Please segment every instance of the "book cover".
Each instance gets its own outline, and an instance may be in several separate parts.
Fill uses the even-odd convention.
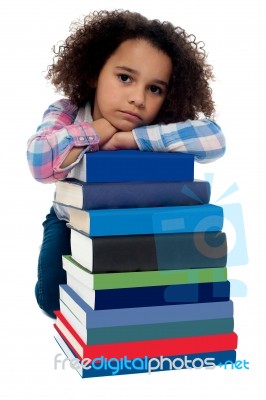
[[[104,328],[127,325],[127,326],[134,325],[165,323],[183,321],[203,320],[214,319],[233,318],[234,313],[232,300],[216,302],[185,304],[176,304],[151,307],[140,307],[102,310],[93,310],[69,285],[65,284],[59,286],[60,294],[60,299],[85,327],[96,328]]]
[[[98,328],[85,327],[60,299],[60,312],[80,337],[86,344],[96,344],[115,343],[144,340],[198,336],[228,333],[233,332],[234,324],[233,318],[214,319],[186,321],[178,321],[162,323],[162,322],[150,324],[128,325]]]
[[[92,290],[87,287],[71,276],[68,285],[93,309],[99,310],[108,309],[127,308],[138,307],[157,306],[175,304],[200,303],[207,302],[228,301],[230,294],[230,281],[193,284],[185,284],[162,286],[156,286],[140,287],[116,289]]]
[[[161,181],[165,182],[176,181],[193,181],[194,177],[194,155],[177,152],[147,152],[136,150],[117,150],[115,151],[101,151],[85,153],[79,164],[72,169],[67,178],[74,178],[81,181],[88,182],[129,182],[133,181],[138,182],[153,181],[157,182]]]
[[[237,346],[237,336],[235,332],[223,334],[208,335],[188,337],[159,339],[113,343],[87,345],[81,338],[59,311],[55,311],[57,319],[54,325],[55,329],[65,338],[77,354],[80,359],[87,357],[91,359],[101,357],[111,358],[114,357],[118,359],[125,356],[129,359],[133,359],[137,357],[157,357],[166,354],[172,355],[179,354],[183,355],[187,354],[214,351],[236,350]]]
[[[180,233],[147,235],[133,235],[90,237],[83,232],[71,228],[71,250],[72,258],[66,255],[63,260],[63,264],[69,264],[69,262],[78,263],[88,270],[96,274],[100,273],[146,271],[209,268],[221,267],[226,266],[227,260],[227,242],[225,233],[216,231],[208,232]]]
[[[63,261],[63,267],[67,273],[67,282],[70,286],[72,278],[79,280],[83,285],[90,289],[95,290],[126,288],[157,286],[200,283],[211,282],[219,282],[227,280],[227,267],[217,268],[207,268],[197,269],[154,271],[122,272],[108,273],[94,274],[70,262]]]
[[[125,208],[160,207],[169,206],[176,206],[205,204],[209,203],[210,197],[210,186],[209,182],[201,180],[175,182],[120,182],[98,183],[86,183],[72,179],[55,182],[56,188],[54,202],[60,204],[86,210],[102,209]]]
[[[231,364],[235,363],[236,359],[236,351],[234,350],[190,354],[189,356],[185,355],[164,356],[157,359],[145,357],[146,358],[137,358],[129,364],[127,359],[123,360],[113,359],[112,360],[101,358],[96,362],[93,360],[83,359],[78,361],[78,356],[63,337],[55,330],[54,338],[71,364],[71,368],[76,370],[82,378],[88,378],[140,373],[148,373],[171,370],[177,370],[185,368],[198,368],[202,367],[209,368],[215,368],[216,365]]]
[[[84,210],[76,209],[69,207],[69,222],[72,227],[86,233],[92,237],[97,236],[110,236],[172,233],[222,231],[223,223],[223,211],[222,207],[210,204],[202,204],[204,205],[184,206],[160,207],[122,209]]]

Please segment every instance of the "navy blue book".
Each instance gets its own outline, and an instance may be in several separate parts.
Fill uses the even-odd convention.
[[[202,320],[212,320],[233,318],[234,312],[233,302],[231,300],[223,302],[216,302],[166,305],[154,307],[142,307],[100,310],[94,310],[74,291],[65,283],[60,286],[60,304],[64,303],[68,309],[85,327],[93,329],[102,328],[108,328],[112,327],[138,325],[163,323]]]
[[[103,357],[96,362],[93,360],[87,360],[87,364],[79,359],[77,354],[70,347],[59,333],[57,331],[54,336],[56,341],[69,361],[75,361],[72,368],[76,370],[82,378],[87,378],[130,374],[143,373],[148,373],[171,370],[177,370],[185,368],[198,368],[203,367],[213,369],[217,366],[221,368],[231,368],[231,365],[235,363],[236,359],[236,351],[232,350],[191,354],[187,355],[180,355],[170,356],[166,355],[155,358],[137,358],[133,360],[127,360],[127,358],[110,360]]]
[[[71,280],[68,281],[68,285],[94,310],[114,309],[138,307],[151,307],[175,304],[183,304],[228,301],[230,298],[230,282],[226,281],[190,284],[183,284],[160,286],[137,287],[129,288],[94,290],[90,289],[71,276]]]
[[[84,182],[141,182],[150,181],[157,182],[161,181],[165,182],[178,181],[193,181],[194,177],[194,156],[190,154],[186,154],[178,152],[145,152],[137,150],[118,150],[116,151],[105,151],[89,152],[85,154],[79,164],[73,168],[68,177],[77,179]]]
[[[109,209],[118,208],[160,207],[171,206],[178,206],[206,204],[210,201],[210,186],[209,182],[201,180],[188,181],[156,182],[116,182],[100,183],[82,182],[75,179],[67,179],[62,181],[57,181],[54,202],[65,206],[69,206],[85,210]]]

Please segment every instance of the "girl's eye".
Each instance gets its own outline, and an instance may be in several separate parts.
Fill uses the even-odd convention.
[[[118,77],[120,81],[125,82],[130,82],[130,77],[126,74],[119,74]]]
[[[155,85],[151,85],[153,86],[150,86],[150,91],[153,93],[157,94],[161,94],[162,92],[161,88]]]

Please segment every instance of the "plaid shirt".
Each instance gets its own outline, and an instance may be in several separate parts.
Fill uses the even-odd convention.
[[[28,140],[27,156],[30,169],[33,176],[36,180],[46,183],[53,182],[66,178],[71,169],[79,162],[86,151],[99,151],[99,138],[91,125],[92,119],[90,106],[88,102],[85,107],[79,108],[66,99],[61,99],[50,105],[46,112],[44,113],[41,125],[37,128],[37,132]],[[165,152],[176,151],[193,154],[196,161],[203,163],[214,161],[223,155],[225,151],[225,140],[220,128],[214,121],[207,119],[200,119],[162,125],[142,126],[133,130],[133,134],[140,151],[161,151]],[[61,164],[73,147],[84,147],[77,160],[66,168],[60,168]]]

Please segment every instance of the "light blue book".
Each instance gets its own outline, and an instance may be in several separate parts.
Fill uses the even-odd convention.
[[[60,300],[60,311],[62,315],[80,337],[85,344],[90,345],[111,344],[125,342],[131,342],[147,340],[154,340],[176,338],[185,338],[199,336],[232,333],[234,328],[234,318],[210,319],[205,320],[199,319],[188,321],[161,322],[149,324],[128,325],[93,328],[90,326],[85,327],[68,308],[63,301]]]
[[[70,227],[83,232],[92,237],[99,236],[139,235],[144,234],[162,234],[184,232],[196,232],[221,231],[223,226],[223,208],[212,204],[202,204],[204,205],[183,206],[157,207],[118,209],[82,210],[68,207]]]

